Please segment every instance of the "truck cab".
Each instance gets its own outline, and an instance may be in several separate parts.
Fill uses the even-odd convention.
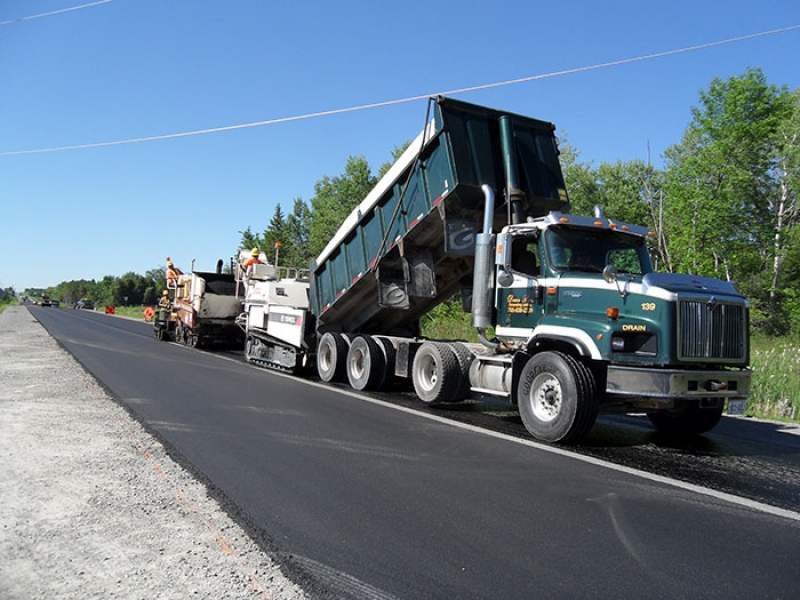
[[[496,340],[509,352],[519,351],[532,358],[547,352],[567,375],[535,378],[527,382],[524,368],[518,377],[515,396],[526,425],[537,437],[562,436],[551,429],[561,410],[562,387],[580,386],[580,378],[588,381],[586,408],[590,413],[613,409],[645,411],[656,426],[664,430],[685,433],[701,433],[713,427],[721,416],[725,402],[742,402],[750,393],[748,330],[749,304],[732,283],[701,277],[654,272],[646,243],[654,234],[635,225],[608,220],[597,208],[594,218],[556,213],[522,224],[505,226],[497,236],[495,274]]]

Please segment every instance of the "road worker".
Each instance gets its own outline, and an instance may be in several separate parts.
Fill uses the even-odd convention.
[[[170,304],[169,292],[168,290],[164,290],[162,294],[162,296],[159,301],[159,307],[162,308],[169,308]]]
[[[168,286],[174,288],[177,286],[178,279],[183,273],[179,268],[175,267],[169,257],[167,257],[167,261],[166,278]]]
[[[251,255],[241,266],[249,277],[255,264],[267,264],[259,258],[259,249],[254,247],[251,251]]]

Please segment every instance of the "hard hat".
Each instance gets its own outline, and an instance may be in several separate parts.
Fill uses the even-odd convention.
[[[169,290],[164,290],[162,294],[163,296],[167,296],[169,292],[167,291]]]
[[[259,252],[258,248],[253,248],[251,252],[252,255],[256,256],[260,253]]]
[[[174,264],[170,261],[166,264],[170,267],[174,266],[172,265]]]

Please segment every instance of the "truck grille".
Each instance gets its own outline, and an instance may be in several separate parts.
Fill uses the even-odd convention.
[[[721,362],[741,362],[747,360],[747,342],[748,328],[746,307],[741,304],[730,304],[704,300],[680,300],[678,308],[678,359],[690,361],[713,360]]]

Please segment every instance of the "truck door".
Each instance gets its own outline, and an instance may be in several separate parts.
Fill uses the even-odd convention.
[[[510,257],[505,253],[505,264],[499,268],[497,295],[497,325],[502,328],[523,329],[528,333],[518,331],[520,335],[528,335],[531,329],[536,326],[543,313],[539,281],[541,277],[541,265],[538,236],[527,235],[514,238],[508,237],[506,242],[511,242]]]

